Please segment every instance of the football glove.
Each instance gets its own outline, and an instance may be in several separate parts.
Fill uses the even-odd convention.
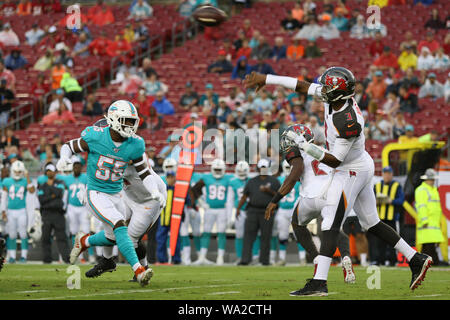
[[[160,208],[164,208],[166,205],[166,199],[158,190],[154,189],[153,191],[152,189],[151,195],[152,199],[158,201],[160,206]]]
[[[321,147],[307,141],[303,134],[296,134],[294,131],[290,131],[286,133],[286,137],[296,143],[299,148],[314,158],[320,161],[324,158],[326,151],[326,150]]]
[[[68,170],[69,167],[72,163],[71,159],[67,158],[60,158],[57,163],[56,166],[57,170],[61,172],[65,171],[69,171]]]
[[[87,193],[85,188],[80,188],[76,195],[81,204],[84,206],[87,204]]]

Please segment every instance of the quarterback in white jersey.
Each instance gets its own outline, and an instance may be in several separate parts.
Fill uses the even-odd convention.
[[[317,258],[316,272],[313,278],[301,289],[290,293],[295,296],[312,295],[326,296],[328,292],[326,280],[340,229],[345,218],[353,207],[363,228],[384,240],[403,254],[408,259],[412,274],[410,289],[414,290],[423,280],[428,269],[432,262],[431,257],[419,253],[410,246],[391,228],[378,219],[375,196],[373,190],[374,163],[369,154],[365,151],[364,122],[362,115],[353,97],[355,93],[355,79],[352,73],[344,67],[330,67],[319,77],[318,84],[313,84],[303,81],[299,81],[295,78],[253,73],[245,77],[245,86],[258,89],[267,84],[281,85],[300,93],[312,95],[324,101],[327,146],[327,150],[309,142],[303,135],[290,132],[288,138],[295,142],[299,148],[317,160],[335,169],[331,183],[327,193],[327,204],[322,210],[323,221],[321,225],[323,234],[319,256]]]

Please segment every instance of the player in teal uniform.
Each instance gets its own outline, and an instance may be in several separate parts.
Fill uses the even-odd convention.
[[[207,260],[206,257],[210,241],[211,232],[215,223],[218,236],[218,254],[216,263],[221,266],[224,262],[224,257],[226,242],[226,230],[229,219],[228,218],[226,210],[226,206],[229,182],[231,176],[225,174],[226,165],[224,161],[220,159],[215,159],[211,165],[211,173],[204,174],[201,179],[194,188],[199,185],[205,188],[206,206],[204,217],[203,231],[201,239],[201,247],[198,260],[193,263],[195,265],[208,264],[212,264],[212,262]]]
[[[297,182],[294,187],[279,203],[279,208],[275,218],[277,221],[277,233],[279,244],[279,260],[276,265],[283,266],[286,264],[286,248],[288,241],[292,215],[296,202],[299,196],[300,182]],[[282,164],[282,174],[278,178],[278,179],[282,185],[286,178],[289,175],[291,168],[288,162],[285,159]],[[300,262],[304,262],[306,257],[306,253],[299,243],[298,246]]]
[[[19,234],[21,241],[21,255],[20,262],[26,262],[28,250],[27,221],[27,217],[26,202],[27,192],[34,193],[35,189],[31,182],[23,162],[17,160],[12,163],[10,170],[10,177],[6,178],[2,181],[2,185],[3,189],[1,203],[1,208],[3,219],[7,220],[6,228],[8,236],[7,243],[7,247],[9,259],[9,263],[13,263],[16,261],[17,239],[17,235]]]
[[[89,211],[102,222],[104,230],[93,235],[78,233],[75,239],[75,243],[70,256],[70,262],[74,264],[79,255],[90,246],[104,246],[103,251],[105,258],[112,254],[112,247],[116,243],[119,250],[133,269],[140,285],[147,285],[154,272],[150,268],[146,269],[140,264],[125,223],[125,206],[122,194],[123,182],[123,174],[130,161],[134,166],[145,187],[151,195],[151,197],[159,202],[162,208],[165,204],[165,199],[158,190],[157,185],[144,158],[145,144],[144,140],[136,134],[139,122],[137,110],[131,102],[119,99],[110,105],[106,118],[108,127],[99,127],[95,126],[87,127],[82,133],[80,138],[72,140],[63,145],[60,152],[61,157],[57,164],[58,171],[63,171],[72,163],[70,159],[74,153],[88,152],[87,169],[87,201]]]

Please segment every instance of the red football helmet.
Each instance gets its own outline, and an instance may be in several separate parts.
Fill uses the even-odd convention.
[[[285,130],[281,136],[280,147],[280,151],[285,154],[293,147],[297,148],[298,147],[295,142],[294,142],[286,136],[287,132],[292,131],[299,135],[303,135],[305,137],[306,141],[311,142],[314,140],[314,134],[312,130],[310,128],[303,124],[295,124],[290,126]]]

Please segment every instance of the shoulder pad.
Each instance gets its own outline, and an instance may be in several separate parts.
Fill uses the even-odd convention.
[[[357,137],[361,134],[362,129],[360,124],[357,121],[357,117],[352,105],[350,105],[342,111],[334,114],[332,120],[335,127],[338,132],[338,137],[346,139]]]

